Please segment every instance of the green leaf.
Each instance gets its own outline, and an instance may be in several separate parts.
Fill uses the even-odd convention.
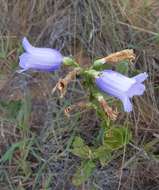
[[[18,101],[12,100],[8,102],[1,101],[0,104],[1,109],[4,109],[6,111],[7,117],[14,119],[16,119],[17,116],[19,111],[20,111],[22,104],[21,100],[16,100]]]
[[[18,114],[17,117],[18,127],[23,129],[27,131],[29,128],[28,129],[29,123],[29,119],[31,111],[31,97],[28,91],[27,91],[23,100],[22,103],[21,109],[20,109]]]
[[[106,146],[101,146],[99,147],[93,151],[93,153],[94,159],[98,159],[103,167],[104,166],[111,160],[111,157],[112,159],[111,154],[112,150],[108,147]]]
[[[73,147],[82,147],[84,144],[84,140],[80,137],[75,137],[73,144]]]
[[[24,159],[19,159],[17,163],[19,168],[20,168],[26,178],[26,179],[30,176],[32,172],[31,167],[31,163],[28,161]]]
[[[14,153],[16,149],[17,149],[23,146],[24,144],[25,142],[26,144],[26,140],[25,140],[18,142],[12,145],[11,146],[1,158],[0,161],[1,162],[11,161]]]
[[[116,71],[117,71],[123,74],[128,74],[129,64],[128,66],[128,61],[123,61],[119,63],[116,65]]]
[[[112,150],[120,148],[125,145],[128,144],[131,139],[132,136],[131,133],[128,128],[122,127],[117,127],[119,128],[115,127],[117,128],[112,128],[109,130],[107,132],[104,138],[104,144],[110,147]]]
[[[76,186],[79,186],[89,178],[92,174],[96,166],[94,162],[90,160],[82,162],[80,168],[78,168],[75,174],[72,179],[72,183]]]
[[[92,157],[92,150],[86,145],[85,144],[83,140],[84,139],[82,139],[79,137],[75,137],[75,139],[73,143],[73,149],[71,151],[73,154],[81,158],[86,159],[91,159]]]

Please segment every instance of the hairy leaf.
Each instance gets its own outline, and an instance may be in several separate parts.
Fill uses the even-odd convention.
[[[80,168],[78,168],[74,176],[73,177],[72,182],[75,186],[79,186],[80,185],[88,179],[92,174],[96,166],[94,162],[90,160],[82,162]]]
[[[79,156],[81,158],[87,159],[91,159],[92,157],[92,150],[86,145],[85,144],[83,140],[84,139],[79,138],[81,137],[76,137],[73,143],[73,149],[71,151],[74,155]]]
[[[131,135],[132,137],[131,133],[128,128],[120,127],[116,128],[112,128],[109,130],[107,132],[104,139],[104,144],[110,147],[112,150],[120,148],[126,144],[128,144],[131,139]]]

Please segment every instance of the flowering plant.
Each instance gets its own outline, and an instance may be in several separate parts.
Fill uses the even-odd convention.
[[[143,95],[145,88],[144,82],[148,76],[146,72],[137,75],[129,78],[128,76],[120,73],[121,71],[119,67],[116,71],[108,69],[103,69],[105,65],[110,64],[118,65],[121,64],[122,68],[128,68],[128,63],[135,59],[135,55],[132,50],[128,49],[109,55],[106,57],[94,61],[90,68],[83,68],[73,59],[69,57],[65,57],[57,50],[49,48],[36,48],[31,45],[26,38],[23,38],[22,44],[24,49],[26,52],[21,55],[19,64],[22,69],[20,72],[28,70],[37,70],[51,72],[59,69],[62,64],[73,68],[72,71],[67,74],[65,78],[60,79],[52,91],[52,95],[56,91],[60,91],[61,97],[65,96],[68,86],[71,81],[76,78],[77,75],[81,75],[83,79],[83,84],[88,93],[89,101],[80,101],[68,107],[64,110],[65,113],[68,117],[74,109],[78,107],[80,109],[94,109],[99,117],[101,122],[101,126],[99,130],[98,141],[99,146],[90,146],[86,145],[83,139],[78,135],[73,139],[71,152],[82,159],[81,165],[73,177],[73,182],[75,185],[79,185],[89,177],[95,168],[97,162],[99,161],[102,166],[106,165],[110,160],[111,162],[113,152],[129,143],[132,137],[131,132],[128,126],[116,126],[114,122],[117,118],[120,112],[118,108],[113,109],[108,103],[105,98],[106,94],[121,100],[125,112],[130,112],[134,109],[130,100],[134,96],[139,95]]]

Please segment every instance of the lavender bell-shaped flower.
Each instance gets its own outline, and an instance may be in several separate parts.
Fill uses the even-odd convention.
[[[117,72],[110,70],[105,70],[101,72],[101,74],[97,77],[96,78],[96,85],[103,91],[121,100],[123,104],[124,108],[125,111],[128,112],[132,111],[132,105],[130,101],[130,97],[131,98],[135,95],[141,95],[143,94],[145,90],[145,85],[141,83],[148,77],[147,73],[142,73],[135,76],[136,77],[129,78]]]
[[[62,63],[63,59],[63,57],[60,52],[54,49],[48,48],[41,48],[33,47],[29,42],[25,36],[22,41],[22,43],[23,47],[26,52],[19,56],[20,61],[19,64],[22,69],[19,71],[21,72],[25,71],[29,69],[47,71],[53,71],[59,69]]]

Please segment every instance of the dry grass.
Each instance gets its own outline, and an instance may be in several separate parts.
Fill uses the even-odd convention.
[[[159,188],[159,177],[157,172],[159,168],[157,156],[159,155],[158,149],[159,127],[159,111],[158,107],[159,103],[158,94],[159,85],[158,81],[159,67],[159,22],[158,18],[159,14],[159,4],[158,0],[134,0],[130,1],[120,0],[86,0],[29,0],[0,0],[0,66],[1,70],[0,75],[0,100],[5,102],[11,100],[22,100],[24,106],[21,111],[24,117],[17,120],[10,119],[6,114],[5,110],[0,110],[0,137],[1,155],[14,143],[24,139],[30,139],[31,143],[27,143],[20,148],[20,152],[15,150],[12,161],[1,165],[0,172],[0,184],[1,189],[45,189],[66,190],[77,189],[71,185],[71,178],[73,173],[78,165],[78,160],[69,153],[69,149],[74,135],[79,133],[87,139],[88,144],[94,138],[94,134],[98,131],[98,120],[94,117],[90,117],[90,113],[74,113],[69,120],[64,116],[63,111],[65,107],[84,96],[84,92],[79,80],[70,84],[67,94],[63,100],[59,100],[58,95],[51,97],[51,90],[55,85],[59,75],[64,76],[63,72],[52,75],[30,73],[19,75],[15,73],[17,64],[18,54],[21,50],[18,45],[23,35],[28,36],[35,44],[43,46],[53,47],[61,50],[64,55],[74,55],[79,62],[85,66],[94,58],[105,56],[113,52],[128,48],[132,48],[135,50],[137,57],[133,67],[149,73],[149,79],[147,83],[147,91],[143,97],[134,99],[135,108],[133,113],[128,116],[122,114],[118,123],[131,123],[134,136],[134,141],[132,145],[115,155],[115,160],[111,164],[104,168],[97,168],[91,179],[79,189],[117,190],[115,189],[132,190],[154,190]],[[22,120],[25,125],[18,127]],[[32,104],[31,109],[28,105]]]

